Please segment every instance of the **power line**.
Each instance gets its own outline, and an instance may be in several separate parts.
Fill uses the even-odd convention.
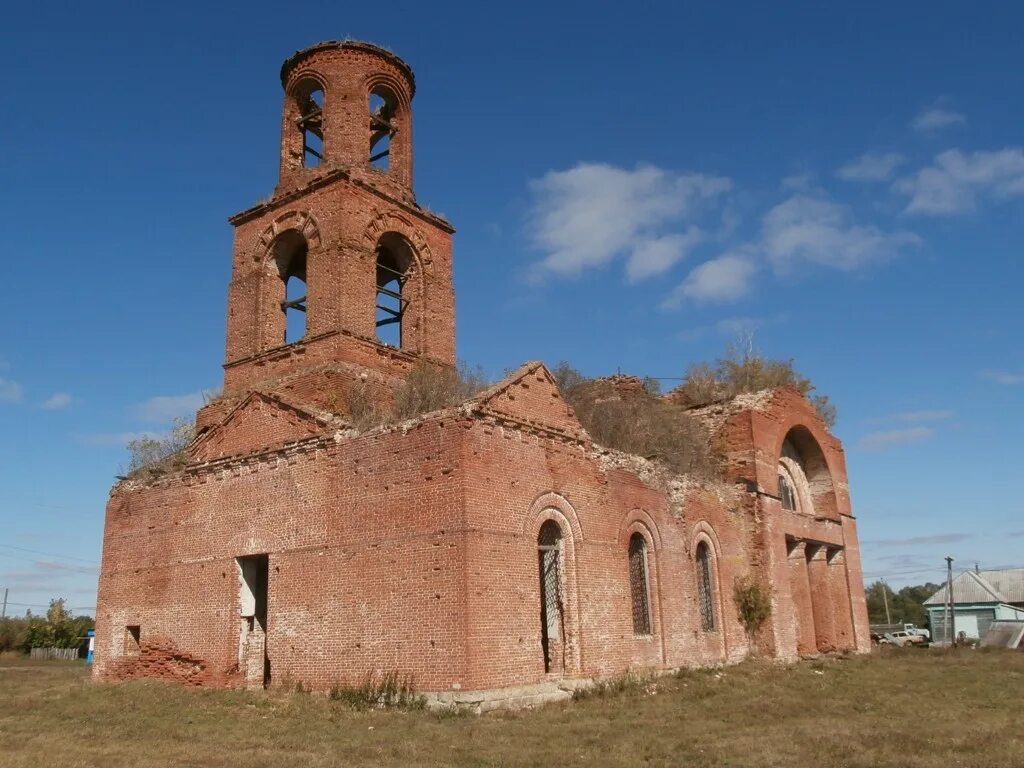
[[[1,547],[42,556],[66,560],[70,560],[82,562],[92,565],[100,564],[96,561],[68,555],[61,555],[7,544],[0,544]]]

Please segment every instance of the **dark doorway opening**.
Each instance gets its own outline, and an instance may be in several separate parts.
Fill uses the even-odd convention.
[[[270,664],[267,643],[267,628],[269,567],[268,554],[237,557],[240,580],[239,587],[240,625],[239,648],[239,663],[240,669],[249,685],[262,684],[265,688],[270,682]]]

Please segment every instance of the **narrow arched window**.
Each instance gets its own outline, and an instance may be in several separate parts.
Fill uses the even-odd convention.
[[[651,635],[651,619],[649,601],[649,578],[646,540],[641,533],[635,533],[630,537],[628,551],[629,573],[633,628],[635,635]]]
[[[302,167],[313,168],[318,167],[324,158],[323,110],[324,104],[324,91],[315,80],[308,80],[300,83],[295,91],[295,95],[299,116],[296,120],[296,124],[302,135],[303,142],[302,153]]]
[[[778,475],[779,496],[783,510],[796,511],[797,507],[796,495],[795,490],[786,473],[781,471]]]
[[[279,276],[283,283],[281,293],[280,308],[285,317],[283,343],[288,344],[298,341],[305,336],[307,321],[307,265],[308,245],[304,237],[296,230],[288,230],[280,235],[273,244],[273,258]]]
[[[410,275],[413,259],[412,251],[405,239],[395,233],[385,233],[378,242],[376,258],[376,330],[379,341],[401,348],[403,340],[403,319],[409,301],[405,295],[405,287]]]
[[[541,642],[544,660],[545,672],[551,672],[560,666],[558,647],[563,633],[562,626],[564,621],[562,593],[562,530],[554,520],[548,520],[542,525],[538,534],[538,556],[540,587]]]
[[[698,596],[702,630],[706,632],[715,630],[716,620],[714,606],[714,583],[710,549],[706,542],[701,541],[696,547],[696,561]]]
[[[390,167],[390,156],[391,142],[397,130],[394,121],[397,105],[395,97],[387,88],[377,87],[369,93],[369,162],[372,167],[387,171]]]

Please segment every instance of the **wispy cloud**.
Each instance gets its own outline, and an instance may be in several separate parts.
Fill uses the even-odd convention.
[[[0,378],[0,402],[13,403],[18,403],[23,399],[24,391],[22,386],[17,382],[8,379]]]
[[[944,544],[961,542],[974,538],[975,534],[967,532],[952,532],[954,533],[939,534],[906,538],[895,538],[866,541],[862,544],[880,547],[910,546],[919,545]],[[886,558],[877,558],[881,561]]]
[[[1024,149],[1017,146],[994,151],[964,152],[958,149],[951,149],[938,154],[933,162],[910,176],[897,181],[894,188],[909,197],[904,213],[936,216],[962,213],[974,210],[982,198],[1001,200],[1024,194]]]
[[[773,208],[764,216],[762,246],[768,258],[778,272],[789,272],[804,264],[811,264],[849,271],[893,258],[906,248],[921,244],[921,238],[909,231],[887,232],[876,227],[855,224],[848,208],[823,197],[800,194],[791,197]]]
[[[866,153],[844,165],[837,170],[836,175],[843,180],[863,182],[876,181],[887,181],[892,179],[897,168],[907,161],[900,153],[891,152],[889,153]]]
[[[884,418],[887,421],[914,422],[929,422],[946,420],[952,418],[955,413],[951,410],[918,410],[916,411],[908,411],[896,413]]]
[[[125,446],[131,441],[145,438],[156,439],[163,437],[162,433],[151,431],[139,431],[135,432],[128,431],[124,432],[94,433],[81,434],[77,436],[78,441],[86,445],[105,446]]]
[[[695,341],[713,334],[728,337],[734,337],[754,332],[772,322],[781,322],[781,318],[772,318],[749,316],[734,316],[723,318],[713,323],[709,324],[689,327],[677,334],[678,339],[682,341]]]
[[[135,406],[132,410],[134,415],[142,421],[155,422],[168,422],[175,418],[191,416],[204,402],[203,392],[200,391],[181,395],[153,397]]]
[[[920,132],[932,132],[955,125],[966,125],[966,116],[939,104],[936,104],[921,111],[914,119],[911,124],[914,129]]]
[[[686,256],[701,239],[701,231],[692,223],[703,203],[717,199],[732,188],[732,182],[727,178],[694,173],[677,173],[651,166],[629,169],[601,163],[583,163],[562,171],[551,171],[530,184],[533,200],[527,226],[531,240],[546,255],[534,270],[575,277],[588,269],[604,266],[620,257],[626,259],[628,279],[638,281],[664,272]]]
[[[999,384],[1006,385],[1016,385],[1024,383],[1024,373],[1019,373],[997,370],[987,370],[979,374],[984,378]]]
[[[757,265],[750,257],[737,253],[729,253],[703,263],[693,269],[684,281],[677,286],[662,304],[667,308],[674,308],[689,300],[700,302],[713,301],[731,301],[742,297],[750,292],[752,279],[757,270]]]
[[[57,392],[41,404],[43,408],[49,410],[58,410],[66,408],[71,405],[73,398],[69,393],[63,392]]]
[[[1011,531],[1006,533],[1008,536],[1014,538],[1019,538],[1024,537],[1024,531]]]
[[[901,429],[877,431],[867,434],[860,439],[859,444],[862,449],[869,450],[882,450],[899,445],[917,442],[933,437],[937,432],[933,427],[918,426]]]

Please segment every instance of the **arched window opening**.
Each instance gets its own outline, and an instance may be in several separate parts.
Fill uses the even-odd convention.
[[[793,511],[797,511],[797,500],[795,488],[789,478],[788,472],[781,466],[778,475],[779,496],[783,510]]]
[[[309,81],[300,84],[296,92],[296,98],[299,115],[295,122],[303,137],[302,160],[303,167],[312,168],[318,167],[324,158],[323,114],[324,98],[324,91],[316,81]]]
[[[378,242],[376,260],[376,330],[378,339],[382,342],[397,347],[402,347],[402,327],[405,311],[410,301],[404,294],[414,260],[411,248],[402,237],[394,233],[385,233]]]
[[[706,542],[702,541],[696,547],[696,557],[698,597],[702,631],[709,632],[716,629],[716,620],[714,606],[714,584],[710,548]]]
[[[538,536],[538,555],[540,586],[541,641],[546,674],[561,668],[562,660],[560,650],[562,645],[564,617],[562,593],[562,530],[554,520],[548,520],[541,526]]]
[[[633,629],[635,635],[651,635],[651,620],[649,600],[649,576],[646,539],[639,533],[634,533],[630,538],[629,542],[628,553]]]
[[[379,87],[371,91],[369,95],[369,162],[372,166],[381,170],[387,171],[390,166],[390,152],[391,142],[397,130],[393,120],[396,112],[397,102],[392,93],[386,89]]]
[[[307,262],[308,246],[304,237],[297,231],[289,230],[278,237],[273,246],[273,257],[279,275],[283,283],[282,298],[280,308],[285,317],[283,343],[290,344],[302,339],[306,335],[307,315]]]

